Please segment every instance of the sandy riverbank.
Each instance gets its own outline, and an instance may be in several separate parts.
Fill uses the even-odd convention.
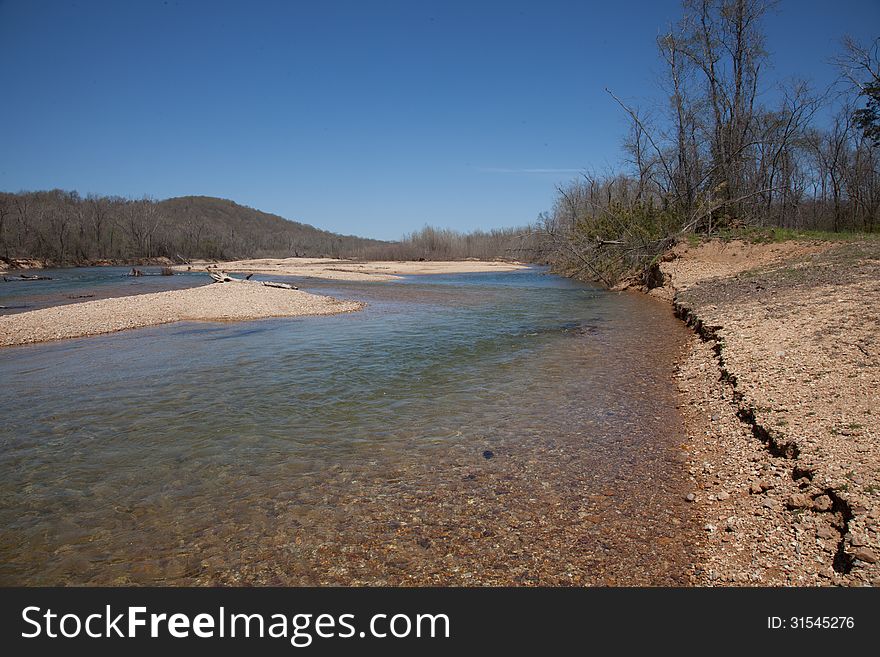
[[[264,287],[256,283],[235,283],[93,301],[49,308],[0,317],[0,347],[94,335],[179,321],[222,321],[255,319],[271,317],[332,314],[357,310],[364,304],[310,294],[305,292]],[[511,271],[529,267],[523,264],[497,261],[405,262],[365,262],[320,258],[289,258],[248,260],[217,263],[198,262],[175,268],[180,270],[209,268],[220,271],[306,277],[352,281],[387,281],[413,274],[443,274]]]
[[[326,315],[359,310],[364,304],[316,295],[301,291],[264,287],[259,283],[243,283],[211,284],[195,288],[99,300],[54,307],[0,317],[0,347],[94,335],[141,327],[151,326],[180,321],[226,321],[311,315]]]
[[[694,326],[696,335],[681,355],[677,377],[688,434],[681,444],[687,452],[695,496],[694,509],[704,529],[705,542],[698,573],[704,585],[880,585],[880,366],[880,242],[875,242],[753,245],[715,242],[695,248],[680,246],[661,266],[670,286],[653,294],[673,296],[677,314]]]
[[[358,281],[386,281],[398,279],[406,275],[503,272],[527,268],[528,265],[514,262],[465,260],[459,261],[358,261],[322,258],[286,258],[284,259],[254,259],[216,263],[204,261],[196,261],[190,264],[175,267],[178,271],[194,270],[208,268],[237,273],[255,273],[272,275],[310,277],[335,280]]]

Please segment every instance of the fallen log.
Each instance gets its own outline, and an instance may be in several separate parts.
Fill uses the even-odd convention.
[[[236,278],[230,275],[225,272],[218,272],[207,270],[209,274],[214,281],[219,283],[232,282],[244,282],[249,280],[253,274],[249,274],[244,278]]]
[[[244,278],[238,278],[231,276],[225,272],[218,272],[206,269],[214,282],[219,283],[239,282],[237,283],[249,282],[254,273],[249,274]],[[294,290],[298,290],[299,288],[290,284],[272,281],[254,281],[254,283],[269,287]]]
[[[278,288],[285,289],[297,290],[298,287],[286,283],[271,281],[261,281],[260,283],[265,286]]]

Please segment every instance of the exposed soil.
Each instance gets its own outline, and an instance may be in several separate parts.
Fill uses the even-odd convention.
[[[107,266],[170,266],[175,262],[167,257],[153,257],[151,258],[111,259],[86,259],[62,262],[50,260],[19,258],[8,259],[0,258],[0,274],[13,270],[30,269],[43,269],[61,267],[84,267]]]
[[[695,511],[702,516],[706,542],[699,577],[704,585],[880,585],[880,373],[880,242],[750,245],[713,243],[696,248],[679,246],[661,266],[667,281],[666,294],[673,293],[676,313],[695,329],[696,335],[681,356],[677,377],[688,429],[686,449],[695,493]]]

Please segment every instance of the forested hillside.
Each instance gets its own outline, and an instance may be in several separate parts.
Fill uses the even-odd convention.
[[[377,240],[340,235],[260,211],[221,198],[190,196],[158,201],[147,199],[138,200],[90,195],[84,198],[75,192],[54,190],[22,193],[0,193],[0,258],[9,261],[17,259],[38,259],[54,264],[83,264],[102,261],[127,261],[165,257],[177,261],[193,259],[232,259],[265,256],[306,256],[361,257],[367,250],[387,244]]]
[[[543,240],[534,227],[499,229],[466,233],[427,226],[392,242],[336,234],[219,198],[196,196],[179,197],[161,201],[90,195],[84,198],[74,192],[54,190],[22,193],[0,193],[0,259],[10,263],[19,260],[39,260],[47,264],[62,265],[141,261],[162,258],[180,262],[196,259],[228,260],[259,257],[326,257],[366,259],[429,260],[472,258],[512,258],[535,260]]]

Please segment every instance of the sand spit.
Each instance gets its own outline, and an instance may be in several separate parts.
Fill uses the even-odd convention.
[[[272,275],[310,277],[335,280],[358,281],[386,281],[398,279],[405,275],[494,272],[507,272],[525,268],[529,266],[514,262],[469,260],[461,261],[378,261],[374,262],[319,258],[288,258],[284,259],[257,259],[223,262],[218,263],[202,261],[196,261],[188,265],[178,266],[174,268],[181,271],[209,268],[230,272],[267,274]]]
[[[677,377],[688,434],[681,447],[687,450],[695,496],[694,509],[704,527],[705,544],[698,575],[704,585],[880,585],[880,369],[880,242],[837,244],[725,245],[718,242],[695,249],[681,247],[660,267],[671,281],[676,313],[693,327],[696,335],[681,356]]]
[[[236,321],[262,318],[333,314],[354,311],[364,307],[360,302],[345,301],[300,291],[265,287],[255,283],[232,283],[228,284],[211,284],[196,288],[98,300],[48,308],[0,317],[0,347],[94,335],[179,321]]]

